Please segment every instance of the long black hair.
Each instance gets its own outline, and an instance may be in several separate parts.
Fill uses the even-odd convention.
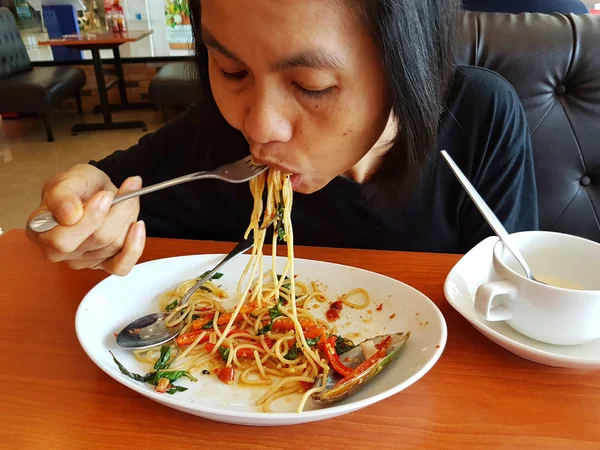
[[[429,154],[435,149],[440,121],[449,87],[455,70],[454,55],[458,29],[457,19],[461,8],[461,0],[346,0],[357,13],[374,40],[381,57],[393,114],[399,126],[390,149],[383,157],[373,178],[390,187],[396,194],[406,194],[418,179]],[[201,0],[189,0],[195,40],[195,50],[198,73],[206,99],[214,102],[209,82],[207,50],[201,39]]]

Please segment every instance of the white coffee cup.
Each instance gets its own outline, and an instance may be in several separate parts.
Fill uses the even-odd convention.
[[[528,279],[518,262],[499,240],[493,248],[493,267],[499,281],[493,281],[482,284],[477,290],[475,298],[475,312],[487,321],[503,321],[522,334],[538,341],[559,345],[573,345],[585,343],[600,338],[600,244],[578,237],[566,234],[542,231],[529,231],[511,234],[511,238],[529,265],[535,277],[547,285]]]

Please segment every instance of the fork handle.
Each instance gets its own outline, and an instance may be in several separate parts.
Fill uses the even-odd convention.
[[[208,178],[218,178],[218,176],[212,172],[208,171],[201,171],[182,176],[142,188],[136,191],[129,192],[125,194],[115,196],[111,204],[113,205],[123,201],[149,193],[153,192],[191,181]],[[48,231],[59,225],[51,212],[46,212],[34,216],[28,224],[30,230],[40,233]]]

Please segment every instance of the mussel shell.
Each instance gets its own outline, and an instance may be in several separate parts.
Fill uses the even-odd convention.
[[[386,352],[386,356],[382,357],[380,361],[354,378],[345,382],[341,386],[335,386],[344,378],[334,370],[330,370],[327,377],[325,390],[313,394],[312,399],[316,404],[325,405],[330,405],[338,402],[348,397],[356,392],[383,370],[398,354],[399,351],[410,336],[410,332],[400,333],[392,334],[392,341]],[[355,368],[365,361],[364,355],[361,346],[359,344],[339,357],[346,367]],[[391,335],[382,335],[369,339],[376,344],[385,339]],[[322,382],[322,376],[315,382],[315,387],[319,387]]]

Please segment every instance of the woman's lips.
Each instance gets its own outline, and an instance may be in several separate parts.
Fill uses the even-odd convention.
[[[291,169],[279,163],[266,161],[259,158],[253,158],[255,163],[259,164],[260,165],[266,165],[272,168],[280,171],[284,173],[295,174],[294,170]]]
[[[261,165],[266,165],[272,168],[280,171],[286,174],[291,174],[290,180],[292,185],[292,189],[296,189],[302,184],[301,175],[288,167],[276,162],[270,162],[266,160],[259,158],[253,158],[254,162]]]
[[[295,189],[299,187],[301,183],[301,176],[298,174],[292,174],[290,178],[292,189]]]

